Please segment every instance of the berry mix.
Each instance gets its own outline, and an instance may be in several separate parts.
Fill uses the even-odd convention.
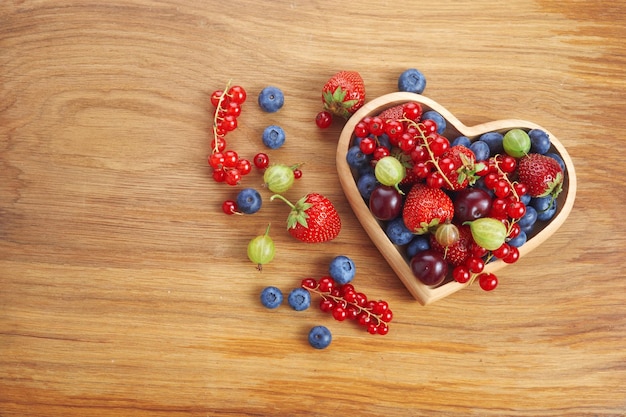
[[[356,267],[351,258],[341,255],[336,257],[330,262],[328,274],[318,279],[312,278],[306,278],[301,281],[300,286],[290,291],[287,297],[288,304],[294,311],[304,311],[312,305],[312,294],[319,297],[318,307],[321,311],[329,313],[337,321],[342,322],[347,320],[353,321],[366,330],[369,334],[387,335],[393,314],[387,302],[383,300],[369,300],[365,294],[356,290],[352,283],[356,273]],[[276,309],[284,302],[284,296],[281,290],[274,286],[268,286],[263,289],[260,295],[261,302],[267,309]],[[332,338],[329,329],[324,326],[316,326],[311,329],[309,336],[309,344],[318,349],[323,349],[329,345]]]
[[[551,146],[548,134],[540,129],[512,129],[505,132],[488,132],[473,141],[464,136],[452,136],[445,119],[436,111],[424,109],[418,102],[409,102],[388,108],[377,115],[365,117],[355,125],[352,142],[346,156],[348,164],[352,169],[359,192],[390,240],[402,250],[413,273],[424,285],[435,287],[452,280],[463,284],[478,280],[481,289],[492,291],[499,283],[494,273],[482,272],[486,264],[500,258],[504,263],[515,263],[519,257],[519,248],[532,236],[537,220],[548,221],[557,211],[557,198],[563,187],[565,165],[558,155],[550,152]]]
[[[357,121],[346,157],[360,194],[392,243],[401,250],[415,277],[426,286],[435,287],[454,280],[460,283],[473,283],[476,279],[483,290],[491,291],[499,284],[496,275],[482,271],[486,264],[497,259],[513,264],[519,257],[519,248],[533,235],[537,222],[550,220],[557,211],[557,198],[563,187],[565,164],[558,154],[552,153],[549,135],[540,129],[514,129],[504,132],[490,132],[473,139],[455,133],[442,115],[415,102],[406,102]],[[288,233],[300,242],[321,243],[336,239],[341,229],[341,220],[332,202],[319,193],[309,192],[294,203],[282,195],[302,176],[301,164],[270,163],[267,153],[259,152],[249,161],[227,147],[226,136],[237,128],[237,120],[247,96],[245,88],[228,84],[225,88],[211,93],[211,102],[214,107],[211,152],[208,159],[214,181],[236,187],[255,166],[263,174],[264,188],[273,193],[268,200],[284,202],[290,210],[286,221]],[[338,321],[352,320],[372,334],[387,335],[393,315],[386,301],[370,300],[352,285],[356,270],[353,260],[343,255],[334,258],[329,266],[329,274],[318,279],[306,278],[287,295],[287,302],[294,311],[308,310],[314,296],[319,297],[319,308]],[[356,71],[339,71],[322,88],[322,109],[315,118],[315,123],[322,129],[329,127],[335,118],[348,119],[365,103],[365,91],[362,77]],[[222,202],[222,211],[228,215],[253,215],[263,207],[262,193],[253,188],[242,188],[235,198]],[[248,241],[247,256],[259,271],[274,258],[275,247],[268,224],[264,233]],[[284,106],[284,94],[278,87],[268,86],[258,94],[258,105],[262,111],[273,114]],[[424,75],[416,69],[408,69],[398,77],[398,90],[421,94],[427,84]],[[261,139],[266,149],[278,149],[287,141],[285,132],[278,124],[265,127]],[[326,348],[332,341],[330,330],[324,326],[315,326],[309,332],[309,343],[316,349]],[[276,286],[267,286],[260,294],[261,303],[269,309],[278,308],[284,301],[283,293]]]

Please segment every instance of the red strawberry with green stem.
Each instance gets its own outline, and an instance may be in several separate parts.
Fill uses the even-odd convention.
[[[291,209],[287,219],[287,224],[288,232],[295,238],[306,243],[319,243],[329,241],[337,237],[341,229],[341,220],[336,210],[331,201],[322,195],[317,193],[309,193],[293,204],[280,194],[276,194],[271,197],[272,201],[277,198],[285,202]]]
[[[452,146],[442,154],[439,161],[443,161],[447,159],[454,165],[454,170],[443,173],[449,181],[445,181],[443,187],[454,191],[462,189],[472,185],[477,181],[479,177],[476,173],[484,168],[484,163],[476,163],[475,153],[470,149],[462,145]]]
[[[528,187],[528,194],[532,197],[540,197],[551,196],[555,200],[562,190],[564,176],[562,168],[555,159],[545,155],[535,153],[531,153],[520,158],[518,162],[518,177],[519,181]]]
[[[407,196],[402,213],[404,222],[407,228],[416,234],[423,234],[433,230],[439,225],[452,220],[454,213],[454,208],[452,200],[445,192],[438,188],[432,188],[422,183],[414,184]]]
[[[324,128],[329,126],[332,121],[332,116],[338,116],[347,119],[363,105],[365,101],[365,89],[362,77],[357,71],[340,71],[331,77],[322,88],[322,101],[324,105],[324,110],[317,115],[316,122],[320,128]]]

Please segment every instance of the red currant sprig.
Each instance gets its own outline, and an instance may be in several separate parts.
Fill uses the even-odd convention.
[[[356,321],[360,325],[366,328],[370,334],[377,334],[384,335],[388,333],[389,329],[388,323],[393,319],[393,314],[389,307],[387,302],[382,300],[376,301],[368,300],[365,294],[356,291],[352,284],[337,284],[335,280],[328,276],[324,276],[317,281],[313,278],[307,278],[302,281],[301,286],[310,292],[320,296],[320,302],[319,306],[322,311],[331,313],[334,319],[338,321],[343,321],[347,319]]]
[[[237,119],[241,113],[241,108],[247,97],[245,89],[240,86],[230,86],[230,80],[224,89],[214,91],[211,95],[211,102],[215,108],[213,118],[213,137],[211,143],[211,153],[207,161],[213,170],[213,179],[217,182],[225,182],[230,185],[236,185],[240,182],[241,178],[251,172],[252,166],[249,160],[240,158],[235,151],[227,149],[225,136],[237,128]]]

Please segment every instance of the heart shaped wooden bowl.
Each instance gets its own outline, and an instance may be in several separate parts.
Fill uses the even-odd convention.
[[[541,129],[550,135],[552,146],[550,151],[561,155],[566,167],[563,189],[557,200],[557,211],[552,219],[546,222],[537,222],[532,234],[528,236],[527,242],[519,248],[520,257],[524,256],[544,242],[563,224],[573,207],[576,191],[576,178],[573,163],[565,148],[554,135],[542,127],[528,121],[512,119],[489,122],[471,127],[467,127],[442,106],[427,97],[413,93],[397,92],[379,97],[367,103],[348,120],[341,133],[336,154],[336,163],[340,182],[347,198],[355,214],[370,238],[415,299],[424,305],[437,301],[463,288],[469,284],[461,284],[449,278],[444,283],[434,288],[422,284],[413,274],[409,265],[409,260],[403,248],[395,245],[388,239],[379,221],[372,216],[366,203],[357,188],[355,173],[347,163],[346,156],[353,139],[353,131],[357,123],[365,117],[375,115],[390,107],[408,102],[419,102],[424,111],[433,110],[441,114],[447,120],[447,128],[443,135],[451,140],[461,135],[467,136],[471,140],[477,139],[481,134],[494,131],[505,133],[512,128],[531,129]],[[484,272],[494,272],[508,265],[500,260],[486,264]]]

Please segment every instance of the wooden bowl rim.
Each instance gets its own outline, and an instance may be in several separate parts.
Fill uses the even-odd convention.
[[[405,92],[395,92],[378,97],[366,103],[348,119],[340,135],[336,155],[336,164],[340,182],[349,203],[365,231],[407,289],[420,304],[427,305],[443,298],[467,286],[453,281],[434,288],[426,286],[414,277],[408,264],[395,245],[387,238],[378,221],[371,215],[368,207],[358,191],[351,169],[346,160],[346,156],[353,134],[354,128],[358,122],[368,115],[379,114],[382,110],[407,102],[419,102],[425,110],[433,110],[441,114],[454,129],[471,139],[483,133],[494,131],[506,131],[513,128],[532,129],[540,129],[548,133],[554,150],[562,157],[566,167],[566,176],[561,194],[558,198],[559,206],[555,215],[545,227],[519,248],[521,258],[543,243],[563,224],[573,207],[577,186],[575,171],[572,159],[558,138],[545,128],[529,121],[514,119],[493,121],[469,127],[464,124],[445,108],[432,99],[418,94]],[[508,265],[501,260],[497,260],[486,265],[484,272],[495,272]]]

